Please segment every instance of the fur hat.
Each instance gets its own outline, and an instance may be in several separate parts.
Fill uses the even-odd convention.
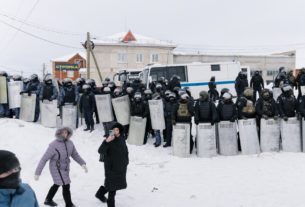
[[[9,151],[4,150],[0,150],[0,174],[4,173],[15,168],[20,166],[20,164],[18,159],[15,155],[15,154]]]
[[[123,124],[122,126],[121,124],[117,122],[113,124],[111,128],[113,131],[114,128],[118,128],[120,132],[120,134],[122,134],[124,130]]]
[[[66,130],[68,131],[68,135],[67,139],[69,139],[73,134],[73,132],[71,128],[67,127],[63,127],[58,129],[57,130],[55,134],[55,137],[58,139],[63,139],[62,134],[63,131]]]

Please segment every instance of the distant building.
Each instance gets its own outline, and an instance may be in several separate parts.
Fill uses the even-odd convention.
[[[62,80],[66,78],[71,78],[72,80],[76,80],[80,75],[79,71],[81,67],[82,68],[86,67],[86,58],[85,53],[74,53],[61,57],[50,60],[52,61],[52,72],[53,76],[59,80]]]
[[[267,84],[273,81],[278,72],[279,67],[283,66],[288,70],[294,70],[295,68],[296,61],[295,51],[281,53],[269,55],[219,55],[197,54],[191,54],[178,52],[174,52],[174,63],[176,64],[196,62],[211,63],[215,62],[238,61],[240,62],[241,66],[249,67],[252,73],[257,70],[261,72],[263,78]]]
[[[152,63],[167,64],[173,64],[173,51],[176,47],[176,45],[172,43],[167,41],[163,41],[140,35],[132,33],[131,31],[128,32],[120,33],[107,37],[100,39],[91,39],[94,43],[95,47],[93,51],[96,57],[103,79],[107,77],[112,79],[114,74],[121,69],[135,69],[144,68],[148,64]],[[90,77],[96,80],[98,86],[101,83],[93,60],[92,56],[90,56]]]

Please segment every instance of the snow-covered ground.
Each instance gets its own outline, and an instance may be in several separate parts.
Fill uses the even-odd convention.
[[[199,158],[193,155],[189,158],[180,158],[172,156],[170,148],[154,148],[151,139],[148,145],[139,147],[129,146],[130,163],[127,176],[128,182],[128,189],[117,192],[116,203],[118,207],[184,207],[188,206],[195,207],[270,207],[305,207],[305,157],[303,153],[266,153],[258,155],[248,156],[243,155],[228,157],[220,156],[212,158]],[[7,149],[16,153],[22,164],[22,177],[23,181],[30,184],[36,192],[40,204],[43,202],[47,192],[52,183],[47,164],[39,181],[34,181],[34,172],[39,160],[49,144],[54,138],[55,129],[48,129],[38,124],[28,123],[18,120],[0,119],[0,149]],[[99,157],[97,150],[102,140],[102,129],[98,127],[93,133],[83,132],[81,128],[77,130],[72,138],[81,156],[86,160],[89,170],[88,174],[84,173],[80,166],[72,161],[71,172],[72,183],[71,188],[73,202],[79,207],[107,206],[97,200],[94,195],[99,186],[103,184],[104,176],[103,164],[98,161]],[[61,206],[65,206],[60,190],[54,200]]]

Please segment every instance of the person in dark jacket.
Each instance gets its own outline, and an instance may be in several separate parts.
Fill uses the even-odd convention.
[[[148,136],[150,136],[150,134],[153,138],[154,136],[154,130],[152,129],[152,125],[150,116],[150,112],[148,108],[147,120],[145,133],[146,135],[146,137],[144,137],[144,144],[148,143],[147,142]],[[149,100],[152,100],[152,91],[150,89],[146,89],[144,92],[144,99],[148,106],[149,106]]]
[[[51,75],[50,77],[49,75],[45,77],[44,81],[41,85],[39,95],[39,100],[43,102],[45,100],[51,101],[56,100],[58,96],[58,92],[56,87],[53,85],[53,81]]]
[[[87,81],[86,79],[86,84],[90,86],[91,89],[90,89],[93,94],[96,95],[102,94],[101,91],[102,90],[100,90],[96,87],[96,83],[94,79],[88,79]],[[96,124],[99,124],[100,123],[99,118],[97,107],[95,104],[94,108],[94,112],[96,120]],[[111,90],[110,88],[111,92],[113,92],[112,88]],[[108,84],[108,88],[110,85],[111,84]]]
[[[189,96],[186,94],[188,93],[182,93],[179,100],[177,105],[175,109],[174,107],[173,114],[173,122],[172,120],[173,125],[176,125],[176,123],[183,123],[190,124],[190,129],[192,128],[192,117],[194,114],[194,106],[192,101],[191,103]],[[192,153],[194,145],[194,141],[190,130],[190,154]]]
[[[248,87],[249,87],[247,76],[245,73],[241,72],[240,71],[235,81],[235,89],[238,97],[242,95],[245,88]]]
[[[280,67],[279,70],[279,72],[276,77],[274,81],[274,86],[275,88],[279,88],[280,86],[284,84],[288,84],[287,76],[285,70],[285,68],[284,67]]]
[[[297,82],[292,70],[290,70],[287,74],[288,84],[293,88],[298,89],[297,84]]]
[[[213,125],[217,122],[218,118],[216,107],[213,101],[210,100],[208,92],[204,91],[201,91],[199,95],[200,97],[198,101],[196,102],[195,107],[195,124],[197,125],[200,123],[211,123],[211,125]]]
[[[171,92],[165,99],[164,106],[165,125],[165,137],[166,143],[162,146],[165,147],[169,147],[171,146],[172,138],[172,134],[173,128],[172,124],[174,109],[178,108],[177,107],[177,104],[176,97],[175,93]]]
[[[76,81],[76,86],[79,94],[83,93],[82,88],[82,87],[85,83],[86,82],[84,78],[77,78]]]
[[[209,83],[208,84],[209,90],[208,92],[209,96],[209,100],[213,101],[214,102],[219,99],[219,94],[216,88],[215,76],[212,76]]]
[[[140,92],[136,92],[134,96],[134,98],[132,102],[131,103],[130,112],[131,116],[136,116],[144,118],[146,118],[148,114],[148,108],[147,104],[142,98],[142,96]]]
[[[44,204],[51,206],[57,206],[53,199],[60,186],[62,186],[63,190],[63,195],[66,207],[75,207],[71,200],[70,185],[71,182],[70,177],[70,157],[72,157],[84,170],[87,174],[88,170],[85,162],[78,153],[73,143],[70,139],[73,133],[72,128],[64,127],[57,130],[55,134],[56,140],[50,143],[50,145],[41,159],[36,169],[35,174],[35,180],[38,181],[44,167],[49,160],[49,164],[50,172],[52,176],[54,184],[50,189],[46,197]]]
[[[256,112],[259,118],[270,119],[268,118],[273,118],[276,120],[278,117],[278,109],[275,100],[273,99],[272,92],[268,89],[263,89],[261,93],[261,97],[257,100],[256,105]]]
[[[115,207],[115,199],[116,191],[128,188],[127,187],[127,183],[126,179],[127,167],[129,163],[128,153],[128,149],[125,141],[125,137],[123,137],[123,127],[120,123],[115,123],[112,127],[112,134],[104,140],[100,147],[99,147],[98,151],[100,155],[100,161],[104,162],[105,176],[105,180],[104,184],[98,190],[95,195],[99,200],[103,202],[107,202],[107,207]],[[108,198],[104,197],[107,192],[108,194]]]
[[[4,150],[0,150],[0,207],[37,207],[39,206],[34,192],[28,184],[22,183],[20,177],[20,173],[21,169],[19,161],[15,154],[9,151]]]
[[[253,99],[254,103],[255,103],[257,99],[256,94],[258,92],[260,96],[260,94],[262,89],[264,89],[264,81],[262,77],[259,72],[260,71],[255,71],[255,72],[250,81],[250,87],[253,88],[254,92],[253,90]]]
[[[305,90],[304,92],[305,88],[304,89],[305,85],[305,68],[302,68],[296,79],[296,83],[298,90],[298,99],[303,95],[301,94],[305,94]],[[302,90],[303,88],[303,92]]]
[[[177,75],[173,75],[171,78],[171,79],[169,83],[169,87],[168,85],[169,90],[174,91],[174,88],[177,87],[181,88],[180,80],[178,76]]]
[[[243,93],[243,96],[239,97],[236,102],[237,107],[238,111],[238,118],[240,119],[255,118],[256,116],[255,106],[254,101],[254,90],[251,88],[246,88]]]
[[[38,78],[38,75],[36,74],[32,74],[30,78],[30,82],[28,83],[26,89],[19,93],[21,94],[26,93],[30,96],[33,94],[36,94],[36,98],[35,111],[34,121],[32,122],[37,122],[39,117],[40,110],[39,103],[39,95],[41,84]]]
[[[83,113],[85,120],[86,125],[87,127],[87,128],[83,130],[86,131],[90,130],[91,133],[94,129],[94,125],[93,114],[96,104],[94,95],[91,91],[91,87],[89,85],[85,84],[84,86],[83,84],[83,90],[84,92],[80,99],[80,103],[79,105],[80,109],[80,113]]]
[[[237,118],[237,108],[235,104],[233,103],[232,96],[230,93],[224,93],[223,98],[223,100],[219,102],[218,107],[217,105],[218,116],[220,121],[226,121],[235,122]]]
[[[282,92],[284,92],[278,97],[277,101],[280,117],[285,121],[287,121],[289,117],[295,117],[298,113],[298,103],[293,93],[292,87],[290,85],[286,84],[284,84],[282,88]]]

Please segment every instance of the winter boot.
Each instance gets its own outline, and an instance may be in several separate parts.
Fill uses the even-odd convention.
[[[106,199],[105,195],[107,192],[104,186],[101,186],[96,193],[95,196],[97,198],[102,202],[105,203],[107,202],[107,197]]]
[[[83,130],[84,131],[89,131],[90,129],[90,127],[86,126],[88,127]]]
[[[48,200],[46,199],[44,203],[44,205],[53,206],[51,207],[57,206],[57,202],[56,204],[53,200]]]
[[[94,126],[92,126],[90,130],[90,134],[94,129]]]

